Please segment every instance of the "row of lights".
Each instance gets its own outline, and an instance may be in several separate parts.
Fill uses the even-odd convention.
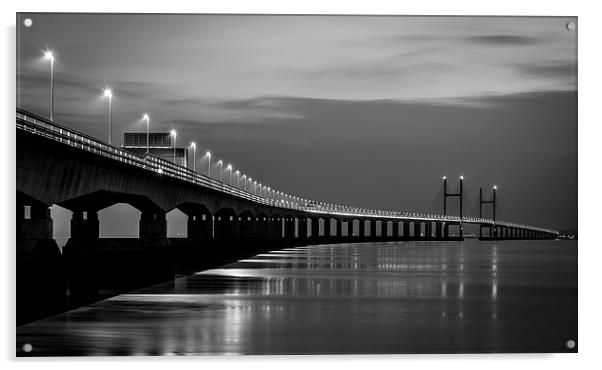
[[[261,184],[237,170],[233,173],[237,176],[236,181],[236,187],[240,189],[240,181],[245,178],[242,190],[247,191],[247,182],[249,185],[249,192],[253,184],[253,194],[258,196],[276,200],[287,204],[291,203],[311,203],[327,210],[335,210],[349,212],[385,215],[402,215],[420,217],[437,217],[434,215],[427,215],[415,213],[387,211],[337,205],[329,203],[315,202],[286,194]],[[54,64],[55,58],[52,51],[46,50],[43,58],[50,61],[50,88],[51,92],[50,113],[50,120],[53,121],[54,111]],[[111,144],[112,116],[113,91],[108,87],[103,90],[103,96],[108,98],[109,106],[109,144]],[[149,137],[150,117],[149,113],[144,113],[142,119],[146,122],[147,140],[147,154],[150,149]],[[174,160],[174,164],[176,161],[176,142],[177,134],[176,130],[171,130],[170,134],[173,138]],[[196,142],[191,142],[190,147],[193,151],[193,171],[196,171]],[[207,176],[211,178],[211,152],[207,151],[205,156],[208,160]],[[215,164],[220,166],[220,176],[219,181],[223,183],[223,162],[220,158]],[[229,185],[232,186],[233,167],[229,163],[226,168],[229,172]],[[465,177],[459,176],[461,182]],[[498,186],[493,185],[493,189],[496,190]],[[446,176],[443,176],[443,180],[447,180]]]
[[[244,180],[242,189],[247,192],[247,183],[249,190],[253,187],[253,194],[287,203],[299,203],[303,202],[308,203],[308,200],[292,196],[276,190],[255,181],[249,176],[240,172],[240,170],[234,170],[231,164],[227,164],[225,170],[229,171],[229,185],[232,186],[232,175],[236,175],[236,187],[241,189],[241,180]],[[50,111],[50,120],[52,121],[54,117],[54,65],[55,57],[52,51],[48,50],[43,53],[44,59],[50,60],[50,88],[51,92]],[[108,143],[111,144],[112,132],[112,115],[113,91],[107,87],[103,91],[103,96],[108,98],[109,108],[109,132]],[[150,144],[149,140],[150,134],[150,114],[144,113],[142,117],[143,121],[146,122],[147,144],[147,154],[150,150]],[[176,130],[171,130],[170,134],[173,139],[173,161],[176,162],[176,142],[177,134]],[[197,146],[195,142],[191,142],[190,147],[193,151],[193,171],[196,171],[196,150]],[[207,176],[211,178],[211,152],[207,151],[205,156],[208,160]],[[219,181],[223,183],[223,162],[220,158],[216,163],[220,168]]]

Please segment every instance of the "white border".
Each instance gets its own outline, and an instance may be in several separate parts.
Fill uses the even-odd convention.
[[[600,55],[602,13],[593,1],[550,1],[505,0],[496,2],[455,0],[451,1],[416,0],[411,2],[374,0],[354,1],[305,0],[296,2],[257,0],[191,2],[175,0],[158,2],[140,1],[106,0],[94,2],[44,0],[8,1],[2,3],[3,56],[1,60],[4,85],[0,102],[5,118],[1,137],[7,142],[0,146],[3,173],[2,190],[3,209],[0,213],[1,234],[5,242],[1,244],[4,253],[2,275],[6,293],[1,308],[3,333],[0,346],[5,368],[43,368],[78,369],[84,366],[89,369],[119,366],[156,369],[172,366],[196,369],[200,366],[254,369],[283,368],[301,369],[306,367],[342,365],[347,369],[364,369],[370,366],[389,368],[427,368],[440,369],[460,366],[464,369],[502,369],[543,366],[547,369],[568,369],[576,366],[594,368],[601,362],[597,357],[601,341],[598,337],[602,332],[600,325],[601,300],[598,273],[602,259],[602,242],[593,236],[600,226],[596,218],[600,213],[600,202],[596,186],[601,183],[600,156],[601,139],[600,98],[602,61]],[[15,104],[15,15],[17,11],[79,12],[234,13],[332,14],[481,15],[533,15],[578,16],[579,48],[579,244],[579,354],[547,355],[420,355],[374,356],[248,356],[226,357],[89,359],[15,360],[14,299],[14,209],[15,149],[13,115]]]

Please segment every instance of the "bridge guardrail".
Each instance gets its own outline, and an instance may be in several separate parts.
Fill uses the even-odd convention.
[[[24,130],[68,145],[83,150],[147,170],[207,188],[249,201],[268,206],[320,214],[330,214],[334,216],[349,216],[367,218],[391,218],[401,220],[437,221],[475,223],[495,225],[527,229],[549,233],[558,234],[558,231],[533,226],[473,217],[464,217],[436,215],[428,215],[406,212],[384,211],[357,211],[337,205],[331,205],[323,206],[321,202],[310,201],[301,203],[260,196],[219,181],[186,168],[169,161],[147,154],[141,157],[128,151],[103,142],[89,135],[77,131],[66,126],[24,110],[17,108],[16,117],[17,127]]]

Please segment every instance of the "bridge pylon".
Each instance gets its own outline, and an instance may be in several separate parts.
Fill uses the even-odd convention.
[[[459,177],[460,184],[458,193],[452,193],[448,192],[447,187],[447,177],[443,176],[444,197],[443,212],[444,216],[447,216],[447,197],[459,197],[459,214],[460,218],[459,229],[459,237],[463,239],[463,181],[464,177],[462,176]]]
[[[497,200],[496,196],[497,186],[494,185],[493,188],[492,198],[489,200],[483,200],[482,188],[479,188],[479,218],[483,217],[482,215],[483,205],[488,204],[493,204],[492,214],[493,224],[494,222],[493,229],[493,237],[497,237],[496,214]],[[483,227],[481,223],[479,226],[479,237],[481,238],[483,237],[482,232]],[[491,229],[490,231],[490,237],[492,236]]]

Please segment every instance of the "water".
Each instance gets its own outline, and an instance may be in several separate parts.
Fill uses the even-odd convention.
[[[568,341],[577,341],[577,244],[573,241],[525,241],[479,242],[473,240],[464,242],[417,242],[317,245],[276,251],[116,297],[51,318],[16,328],[18,355],[141,355],[206,354],[304,354],[478,352],[569,352],[578,350],[567,346]],[[31,344],[30,352],[22,352],[25,344]]]

